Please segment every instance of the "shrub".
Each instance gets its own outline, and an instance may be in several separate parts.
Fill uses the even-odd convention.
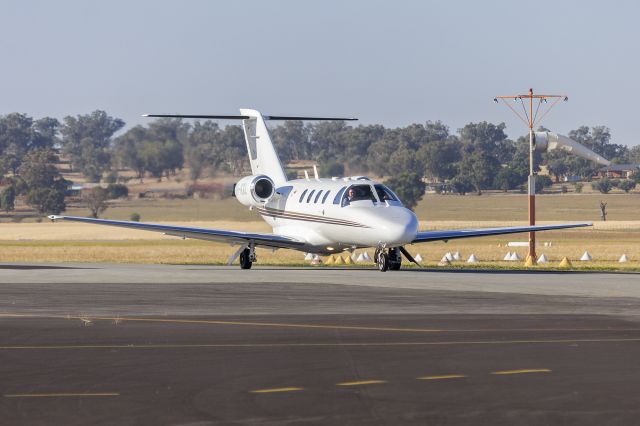
[[[137,222],[139,222],[141,219],[141,217],[139,213],[135,212],[130,215],[130,221]]]
[[[216,195],[222,198],[225,196],[224,191],[224,185],[217,183],[194,183],[186,186],[186,195],[190,197],[197,195],[200,198],[208,198],[214,195]]]
[[[622,190],[626,193],[628,193],[633,189],[635,188],[637,184],[634,180],[626,179],[627,180],[623,180],[618,184],[618,188]]]
[[[108,185],[106,189],[109,199],[126,198],[129,193],[128,186],[121,184],[115,184],[113,183]]]
[[[118,173],[115,171],[110,171],[104,178],[104,182],[109,184],[113,184],[117,182],[118,180]]]
[[[606,178],[603,178],[598,181],[592,183],[592,188],[604,194],[608,194],[611,190],[613,187],[613,185],[610,179],[605,177]]]
[[[541,193],[543,192],[545,188],[551,187],[553,183],[552,179],[549,176],[545,175],[538,175],[536,178],[536,186],[535,184],[536,193]]]
[[[561,188],[561,193],[566,194],[564,193],[568,193],[568,189],[566,185],[562,185]]]
[[[575,192],[578,193],[582,193],[583,187],[584,186],[583,183],[577,182],[579,183],[575,183]]]

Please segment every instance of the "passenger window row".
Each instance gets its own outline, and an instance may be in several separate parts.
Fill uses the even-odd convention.
[[[329,189],[328,191],[320,190],[316,193],[317,190],[311,190],[308,194],[308,189],[305,189],[300,196],[299,203],[305,202],[305,195],[306,197],[306,203],[310,203],[315,192],[316,194],[313,200],[314,205],[319,201],[321,196],[324,192],[321,203],[324,204],[326,201],[331,191]]]

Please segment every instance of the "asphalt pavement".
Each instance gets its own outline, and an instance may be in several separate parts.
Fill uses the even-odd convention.
[[[223,267],[166,265],[0,264],[0,423],[9,425],[90,424],[275,424],[509,424],[635,424],[640,413],[640,325],[638,314],[640,295],[640,274],[420,271],[380,272],[369,270],[335,269],[256,268],[249,271]]]

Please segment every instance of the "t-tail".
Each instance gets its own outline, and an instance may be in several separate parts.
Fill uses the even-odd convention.
[[[263,175],[270,176],[277,188],[287,182],[287,178],[274,145],[262,114],[258,111],[249,109],[240,109],[241,115],[248,117],[242,121],[243,128],[252,172],[253,175]]]
[[[253,176],[265,175],[271,178],[276,187],[281,186],[287,182],[287,178],[271,138],[265,120],[318,120],[327,121],[331,120],[348,121],[353,121],[358,119],[356,118],[320,117],[296,116],[272,116],[262,115],[259,111],[250,109],[240,109],[241,115],[188,115],[166,114],[145,114],[144,117],[161,117],[207,119],[237,119],[242,120],[244,133]]]

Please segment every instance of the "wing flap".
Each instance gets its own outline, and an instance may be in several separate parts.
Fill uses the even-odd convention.
[[[48,218],[54,221],[59,220],[63,220],[136,229],[142,230],[159,232],[169,235],[179,237],[221,242],[236,244],[241,244],[253,241],[256,246],[264,246],[278,248],[291,248],[295,249],[304,246],[304,242],[281,236],[271,234],[253,233],[193,227],[188,227],[124,221],[88,218],[84,217],[52,215]]]
[[[451,230],[435,231],[426,231],[418,232],[416,237],[411,244],[432,241],[443,241],[454,239],[477,237],[484,236],[510,234],[536,231],[542,231],[564,229],[575,228],[579,227],[592,226],[592,223],[577,223],[573,224],[541,225],[533,226],[511,227],[476,229]]]

